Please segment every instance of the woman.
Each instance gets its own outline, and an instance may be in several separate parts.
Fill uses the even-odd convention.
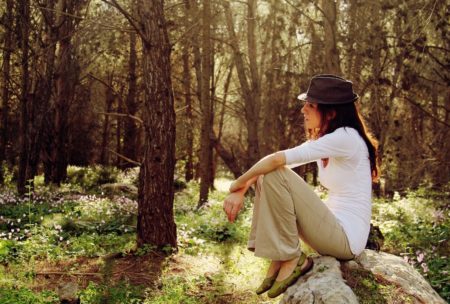
[[[282,293],[302,275],[312,268],[313,260],[302,253],[299,238],[320,254],[333,256],[343,260],[351,259],[362,252],[367,241],[370,227],[372,181],[377,179],[379,172],[377,165],[377,144],[368,133],[356,107],[358,95],[354,93],[351,82],[340,77],[332,75],[317,75],[311,79],[308,91],[297,98],[305,102],[301,110],[309,140],[294,148],[274,153],[263,158],[230,185],[230,193],[224,202],[224,209],[230,222],[234,221],[243,204],[244,196],[248,188],[256,182],[256,192],[251,230],[248,247],[257,256],[272,259],[265,279],[256,292],[260,294],[268,290],[268,297],[275,297]],[[317,161],[320,183],[328,189],[328,200],[324,203],[305,182],[287,166],[292,167]]]

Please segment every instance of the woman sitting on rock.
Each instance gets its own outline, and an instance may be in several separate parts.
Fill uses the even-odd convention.
[[[256,189],[251,232],[248,244],[248,249],[254,251],[256,256],[271,259],[271,263],[265,279],[256,292],[260,294],[268,290],[268,297],[275,297],[282,293],[300,277],[312,268],[313,260],[301,252],[300,239],[320,254],[332,256],[344,260],[352,259],[363,251],[368,238],[371,215],[371,203],[372,181],[377,179],[379,172],[377,165],[377,143],[368,133],[355,103],[358,99],[358,95],[354,93],[351,82],[335,75],[317,75],[311,79],[308,91],[298,97],[304,104],[301,111],[304,116],[304,124],[309,140],[296,147],[274,153],[263,158],[230,185],[230,193],[224,202],[224,208],[229,220],[233,222],[242,206],[247,189],[256,182]],[[317,161],[320,182],[328,191],[328,198],[324,203],[301,177],[288,168]]]

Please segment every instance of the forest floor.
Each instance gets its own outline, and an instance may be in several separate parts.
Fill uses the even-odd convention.
[[[255,257],[245,246],[250,226],[251,212],[250,198],[246,200],[246,206],[234,224],[228,223],[222,209],[222,203],[230,182],[228,178],[219,178],[206,206],[196,211],[199,186],[192,182],[176,193],[174,209],[177,226],[178,248],[177,253],[158,253],[150,246],[136,249],[136,219],[137,209],[136,194],[123,187],[114,188],[101,186],[110,183],[135,185],[137,176],[135,171],[124,172],[94,168],[72,168],[69,172],[69,183],[57,189],[46,188],[40,179],[36,180],[36,191],[23,200],[7,189],[0,193],[0,303],[59,303],[62,294],[71,294],[84,303],[278,303],[280,299],[269,299],[266,295],[258,296],[253,292],[264,277],[268,262]],[[383,250],[402,256],[418,269],[444,299],[449,300],[450,288],[448,281],[450,266],[448,261],[450,230],[448,191],[419,190],[401,195],[396,193],[392,199],[375,201],[373,223],[379,226],[385,237]],[[372,303],[369,292],[361,292],[362,303]],[[367,289],[376,288],[378,283],[368,277]],[[393,303],[388,296],[378,295],[386,303]]]

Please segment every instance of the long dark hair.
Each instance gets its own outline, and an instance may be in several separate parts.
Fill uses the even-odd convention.
[[[315,137],[317,138],[330,133],[341,127],[350,127],[355,129],[363,139],[367,146],[369,154],[370,164],[373,182],[377,182],[380,175],[378,151],[378,142],[369,132],[357,108],[356,103],[353,102],[339,105],[323,104],[318,104],[317,109],[319,111],[321,118],[321,125],[319,130]]]

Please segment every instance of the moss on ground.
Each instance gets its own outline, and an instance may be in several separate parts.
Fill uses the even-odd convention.
[[[345,264],[341,262],[341,268],[343,277],[347,284],[353,291],[361,304],[378,304],[382,303],[391,304],[409,304],[415,303],[415,298],[402,292],[400,287],[380,277],[375,275],[369,271],[364,269],[351,269]]]

